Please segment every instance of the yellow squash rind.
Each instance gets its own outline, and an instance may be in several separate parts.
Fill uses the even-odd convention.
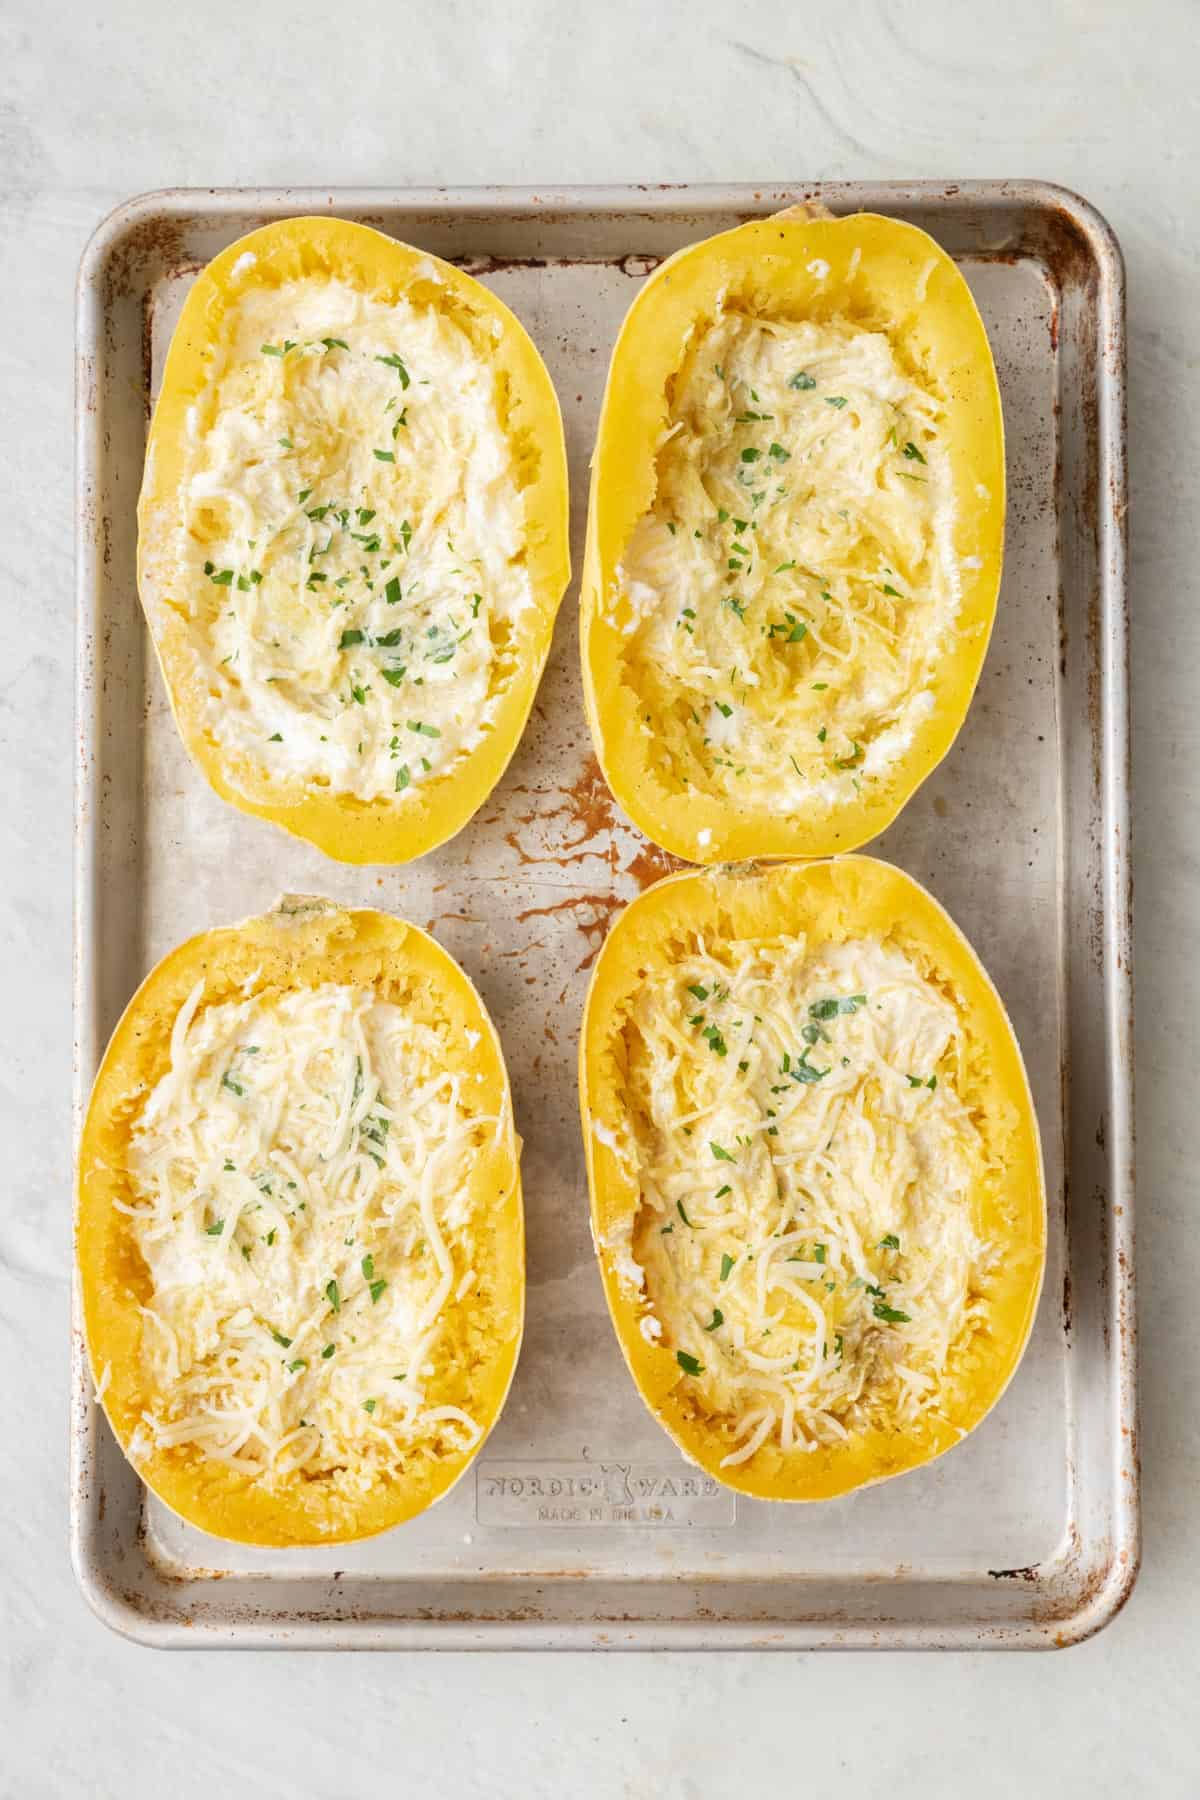
[[[373,910],[345,910],[317,900],[283,901],[278,912],[194,936],[170,952],[146,977],[116,1027],[96,1077],[81,1138],[78,1162],[76,1244],[89,1364],[112,1430],[147,1486],[186,1522],[226,1540],[276,1547],[348,1541],[380,1533],[417,1515],[445,1494],[464,1473],[501,1412],[516,1365],[524,1319],[524,1229],[517,1140],[501,1044],[483,1002],[454,958],[418,927]],[[168,1067],[172,1021],[201,977],[206,1005],[332,981],[369,985],[400,1002],[443,1032],[448,1060],[480,1081],[477,1087],[482,1112],[500,1118],[500,1129],[476,1157],[471,1174],[478,1266],[492,1274],[487,1311],[473,1297],[447,1306],[446,1329],[482,1435],[473,1449],[435,1460],[417,1454],[399,1474],[377,1482],[364,1499],[340,1495],[329,1483],[292,1474],[270,1488],[185,1446],[134,1457],[129,1446],[152,1397],[141,1373],[142,1317],[137,1309],[150,1292],[150,1277],[117,1201],[130,1199],[126,1157],[132,1127],[147,1096]]]
[[[1002,563],[1005,504],[1004,424],[993,360],[979,311],[955,262],[924,232],[902,221],[871,214],[811,218],[798,210],[747,224],[684,249],[665,262],[645,284],[627,314],[613,352],[594,451],[581,601],[581,648],[586,709],[598,758],[618,803],[649,838],[685,860],[711,864],[757,857],[823,856],[854,849],[884,831],[950,748],[965,718],[984,659],[995,613]],[[690,336],[732,298],[767,316],[822,320],[837,316],[888,333],[899,353],[944,400],[943,446],[952,472],[954,499],[953,550],[960,564],[961,598],[954,652],[943,657],[931,685],[933,704],[908,749],[885,775],[863,782],[853,801],[794,817],[758,811],[679,786],[655,763],[655,722],[644,717],[629,671],[628,601],[618,597],[617,571],[635,525],[655,501],[657,453],[667,424],[669,388]]]
[[[561,416],[552,382],[535,346],[512,312],[479,281],[440,259],[364,226],[331,217],[283,219],[237,240],[204,269],[191,289],[171,342],[150,432],[139,508],[138,587],[176,722],[186,748],[217,792],[239,810],[274,822],[340,861],[359,864],[408,862],[443,843],[467,823],[499,780],[522,735],[551,644],[556,613],[569,580],[567,468]],[[224,313],[248,287],[281,284],[306,275],[340,279],[381,302],[408,299],[444,310],[489,360],[495,370],[502,424],[513,450],[525,510],[526,554],[534,605],[519,615],[504,659],[507,677],[490,728],[477,748],[442,774],[408,791],[403,800],[366,801],[312,784],[275,782],[259,764],[220,745],[203,723],[203,671],[196,667],[177,598],[186,579],[173,547],[180,522],[179,486],[186,466],[189,410],[204,391],[221,348]]]
[[[580,1049],[580,1097],[594,1239],[610,1313],[625,1360],[646,1406],[681,1449],[717,1480],[758,1499],[795,1501],[830,1499],[921,1466],[960,1442],[991,1410],[1015,1372],[1031,1331],[1044,1271],[1046,1231],[1044,1179],[1037,1123],[1021,1053],[999,996],[969,943],[939,904],[911,878],[889,864],[862,855],[737,870],[685,871],[646,889],[618,918],[597,961],[586,1002]],[[699,1406],[694,1384],[681,1370],[670,1347],[648,1342],[640,1327],[651,1303],[620,1277],[616,1247],[627,1239],[641,1200],[622,1093],[624,1011],[646,975],[699,935],[710,943],[725,937],[768,938],[803,932],[813,944],[875,934],[891,937],[956,1002],[965,1025],[977,1090],[971,1097],[972,1113],[1007,1172],[1003,1188],[977,1196],[977,1231],[1001,1244],[985,1330],[972,1341],[970,1358],[950,1369],[936,1412],[923,1413],[919,1427],[859,1434],[847,1444],[788,1454],[766,1444],[745,1463],[725,1470],[720,1465],[732,1442]]]

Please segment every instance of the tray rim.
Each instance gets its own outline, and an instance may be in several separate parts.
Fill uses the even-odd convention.
[[[1111,1177],[1105,1203],[1111,1286],[1108,1309],[1119,1342],[1112,1350],[1115,1439],[1130,1442],[1131,1478],[1113,1483],[1113,1538],[1103,1580],[1085,1587],[1073,1611],[1041,1622],[1031,1616],[998,1622],[776,1621],[706,1618],[666,1620],[530,1620],[497,1615],[473,1620],[348,1617],[205,1621],[157,1617],[139,1607],[92,1552],[97,1522],[82,1501],[88,1447],[100,1424],[84,1348],[77,1273],[72,1276],[69,1536],[73,1569],[87,1604],[101,1621],[130,1641],[156,1647],[469,1649],[1059,1648],[1084,1641],[1115,1618],[1133,1591],[1141,1561],[1134,1208],[1133,1009],[1127,541],[1125,269],[1113,228],[1093,204],[1068,187],[1042,180],[919,180],[620,184],[162,188],[141,193],[117,205],[99,222],[82,251],[75,292],[75,713],[73,987],[73,1083],[76,1144],[91,1081],[83,1069],[82,1027],[89,1023],[90,910],[94,889],[94,808],[90,808],[92,601],[99,554],[86,525],[86,495],[101,466],[104,446],[89,403],[87,346],[104,320],[102,285],[112,261],[151,221],[262,212],[284,215],[401,208],[441,216],[460,209],[479,215],[670,217],[719,210],[761,215],[765,199],[816,199],[839,211],[969,207],[985,213],[1021,205],[1064,216],[1084,242],[1097,274],[1096,316],[1103,327],[1103,375],[1097,375],[1097,609],[1099,620],[1098,797],[1105,833],[1099,847],[1105,1027],[1113,1052],[1107,1094]]]

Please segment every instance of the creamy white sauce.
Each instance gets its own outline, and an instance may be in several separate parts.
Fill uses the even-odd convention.
[[[475,1284],[477,1267],[467,1181],[474,1157],[498,1122],[480,1116],[438,1033],[368,989],[334,984],[204,1008],[200,986],[181,1010],[172,1036],[171,1066],[148,1097],[133,1132],[129,1161],[132,1231],[152,1284],[143,1312],[142,1352],[157,1401],[144,1418],[147,1445],[187,1445],[266,1480],[298,1468],[369,1486],[371,1469],[398,1464],[417,1444],[433,1450],[468,1446],[479,1433],[472,1417],[444,1403],[463,1386],[445,1337],[446,1304]]]
[[[885,777],[910,746],[930,700],[930,682],[953,637],[961,596],[950,473],[941,450],[940,403],[908,374],[887,336],[840,320],[779,322],[726,311],[688,346],[659,455],[655,504],[634,528],[609,605],[620,629],[633,641],[624,663],[655,737],[669,746],[679,777],[689,786],[774,813],[840,804],[862,785]]]
[[[727,1416],[731,1466],[768,1440],[801,1452],[881,1421],[914,1416],[937,1400],[953,1351],[975,1327],[991,1251],[973,1232],[971,1195],[983,1169],[982,1141],[957,1084],[963,1033],[955,1006],[896,944],[872,938],[812,947],[799,938],[705,944],[648,977],[630,1005],[624,1110],[633,1130],[641,1201],[629,1243],[617,1233],[607,1246],[626,1292],[645,1301],[641,1333],[676,1359],[711,1411]]]
[[[205,725],[215,738],[285,784],[317,784],[367,800],[405,797],[470,753],[489,730],[506,673],[499,654],[521,612],[534,603],[524,562],[525,518],[511,447],[500,421],[493,368],[457,324],[431,306],[380,303],[342,282],[309,278],[274,289],[252,286],[231,302],[222,357],[191,415],[180,551],[190,577],[186,598],[193,650],[207,690]]]

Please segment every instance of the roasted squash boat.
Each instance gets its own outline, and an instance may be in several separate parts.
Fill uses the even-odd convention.
[[[94,1085],[79,1152],[77,1248],[90,1367],[114,1433],[145,1483],[186,1521],[221,1538],[263,1545],[331,1543],[376,1534],[425,1510],[460,1478],[502,1410],[523,1329],[523,1211],[509,1090],[498,1039],[481,1001],[455,961],[421,930],[380,913],[291,900],[278,913],[189,939],[149,974],[118,1025]]]
[[[881,216],[811,217],[799,209],[722,234],[675,254],[649,279],[629,310],[613,354],[594,455],[582,602],[582,646],[586,707],[599,759],[618,803],[650,838],[676,855],[701,864],[763,856],[816,856],[855,848],[885,828],[950,747],[967,711],[989,640],[1000,578],[1005,498],[1003,431],[997,383],[985,330],[966,284],[951,259],[920,229]]]
[[[546,368],[518,321],[482,284],[442,261],[366,228],[332,218],[274,223],[232,244],[195,281],[172,341],[149,439],[139,513],[139,591],[184,745],[221,796],[350,862],[404,862],[444,842],[472,816],[498,779],[520,739],[549,649],[556,612],[569,577],[566,466],[560,412]]]
[[[619,917],[594,968],[580,1051],[581,1100],[595,1239],[616,1334],[643,1400],[683,1451],[722,1483],[764,1500],[821,1501],[920,1466],[961,1441],[995,1404],[1016,1368],[1030,1331],[1043,1274],[1046,1211],[1037,1127],[1021,1056],[999,998],[967,942],[931,897],[898,869],[866,857],[732,872],[683,872],[650,888]]]

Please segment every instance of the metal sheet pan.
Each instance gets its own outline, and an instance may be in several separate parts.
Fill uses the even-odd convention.
[[[103,223],[83,258],[78,295],[78,717],[77,1106],[83,1104],[104,1042],[135,983],[168,946],[190,932],[260,910],[285,888],[380,905],[430,926],[477,981],[504,1037],[523,1137],[529,1232],[529,1327],[511,1400],[471,1476],[425,1517],[370,1543],[324,1551],[256,1553],[202,1537],[147,1499],[92,1400],[75,1319],[71,1527],[76,1568],[90,1603],[111,1626],[148,1644],[346,1647],[1036,1647],[1076,1642],[1110,1619],[1130,1592],[1139,1552],[1133,1263],[1123,288],[1120,252],[1104,221],[1075,195],[1037,184],[967,183],[544,191],[228,191],[163,194],[135,200]],[[1006,569],[995,636],[975,705],[954,751],[876,847],[925,882],[969,932],[1001,989],[1024,1046],[1041,1119],[1051,1205],[1047,1283],[1029,1352],[1002,1405],[961,1448],[928,1469],[820,1508],[778,1508],[729,1496],[683,1464],[633,1392],[612,1337],[590,1244],[574,1078],[577,1025],[589,967],[614,911],[664,868],[664,859],[619,815],[593,760],[580,702],[574,596],[564,604],[549,668],[525,739],[496,795],[458,839],[409,869],[349,870],[220,802],[182,756],[135,601],[135,509],[149,403],[181,299],[197,269],[236,236],[276,216],[333,210],[460,261],[512,304],[544,352],[562,399],[573,476],[575,563],[579,567],[588,458],[609,347],[639,280],[677,246],[802,197],[897,214],[927,227],[963,265],[991,332],[1005,401],[1011,498]]]

